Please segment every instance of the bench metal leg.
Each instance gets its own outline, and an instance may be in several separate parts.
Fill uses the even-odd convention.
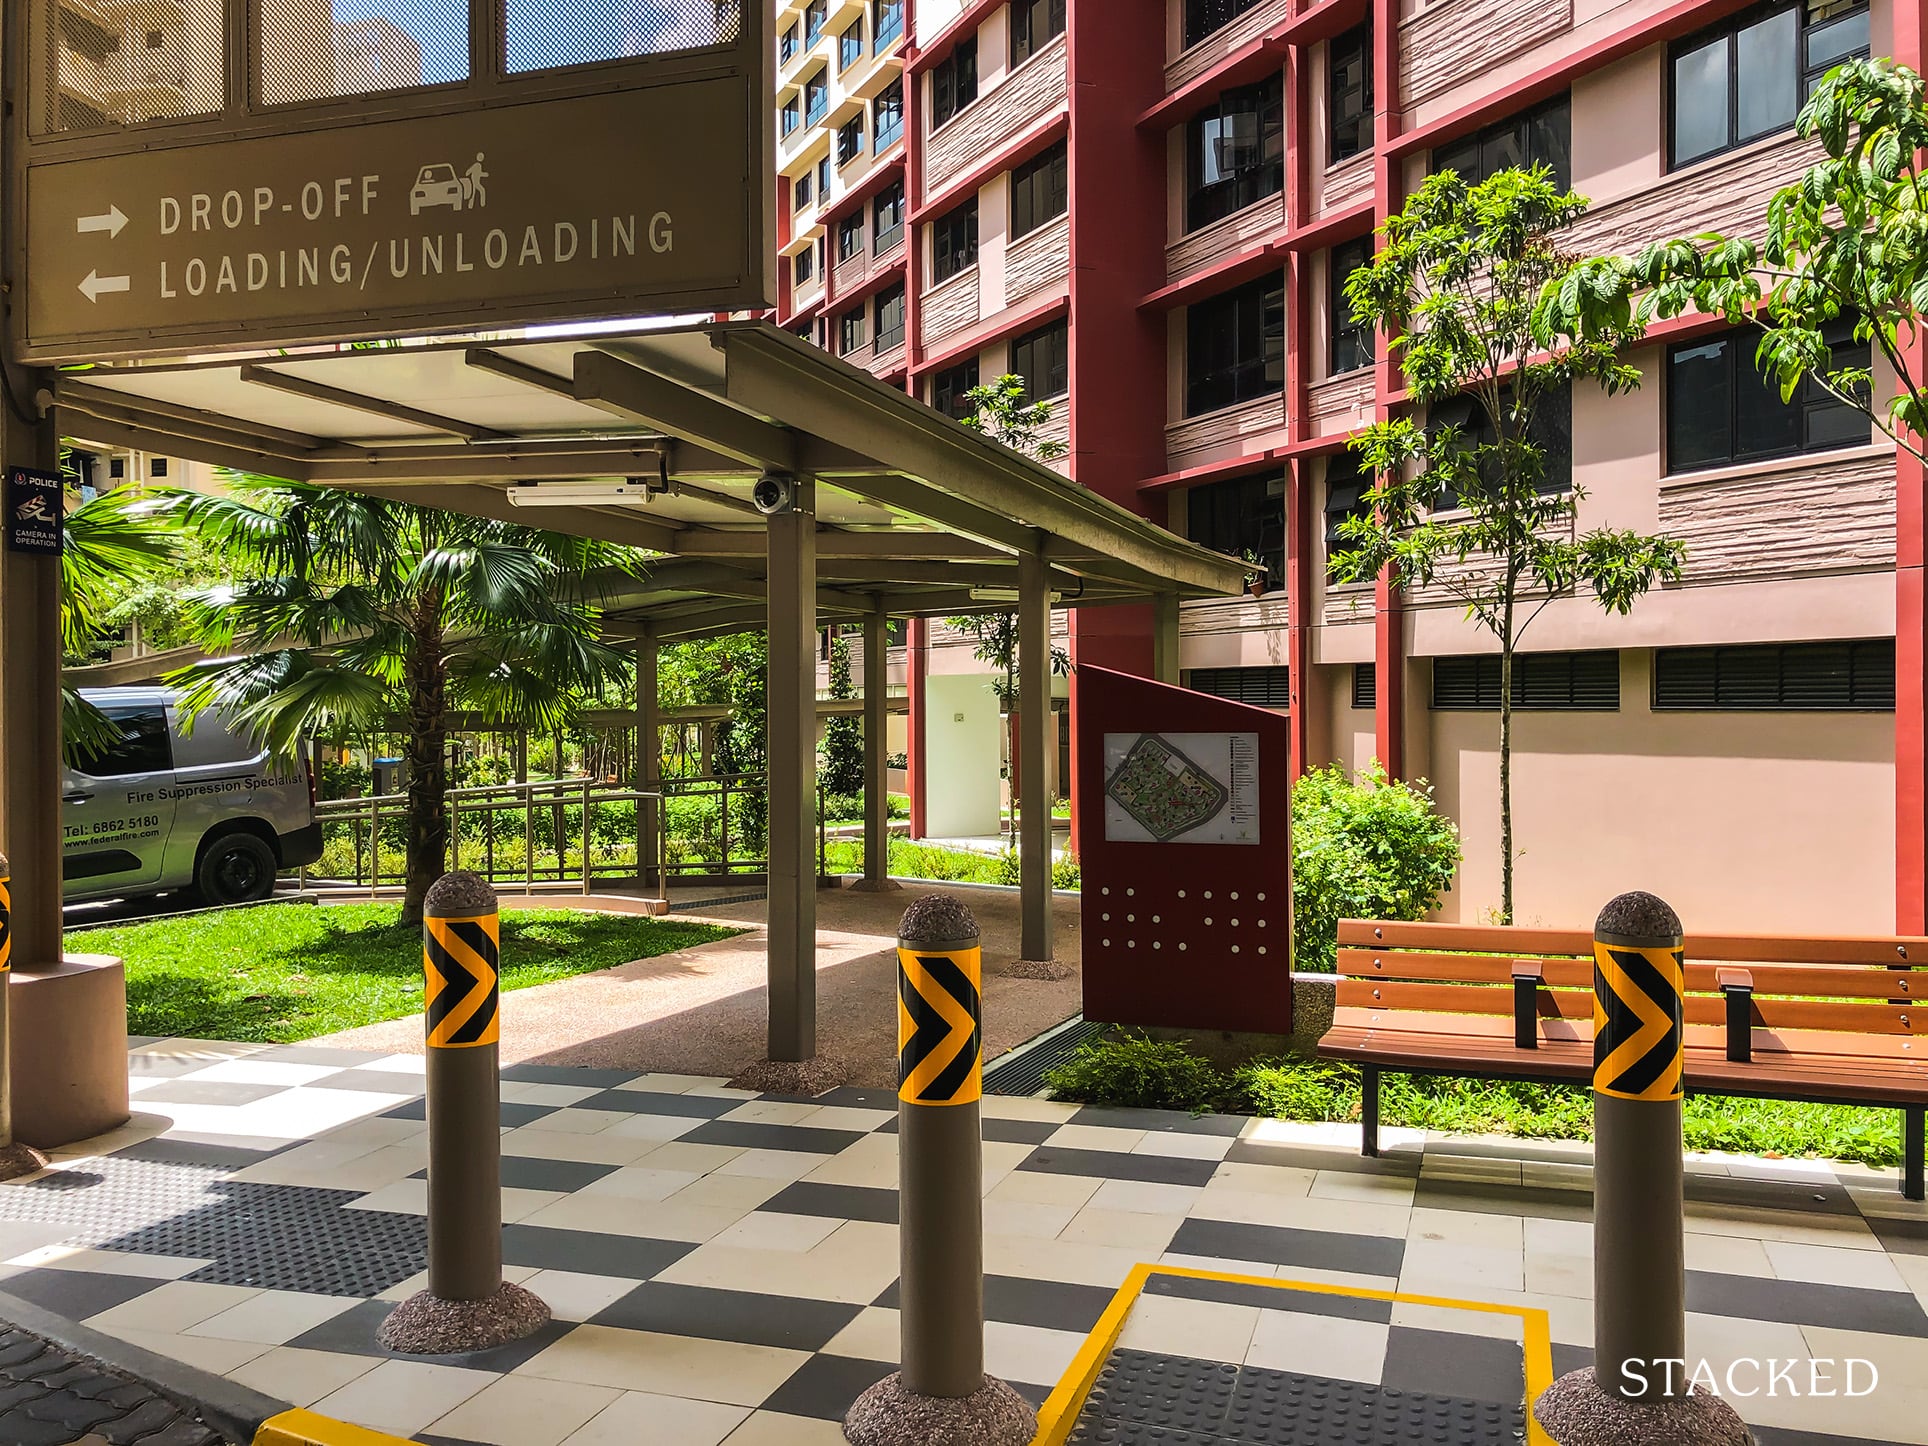
[[[1364,1064],[1361,1068],[1362,1096],[1362,1157],[1377,1157],[1379,1153],[1380,1073],[1378,1066]]]
[[[1928,1107],[1914,1105],[1903,1108],[1903,1145],[1904,1149],[1903,1186],[1904,1197],[1912,1201],[1919,1201],[1924,1199],[1924,1115]]]

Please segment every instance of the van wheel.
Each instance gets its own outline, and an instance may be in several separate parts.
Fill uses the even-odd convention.
[[[205,903],[219,905],[250,902],[267,897],[272,891],[278,866],[272,850],[259,837],[246,833],[228,833],[217,838],[206,846],[196,870],[196,891]]]

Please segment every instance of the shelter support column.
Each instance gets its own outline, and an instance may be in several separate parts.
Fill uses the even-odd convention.
[[[881,608],[866,615],[864,626],[864,658],[863,675],[865,772],[864,871],[858,887],[866,891],[883,892],[898,888],[889,875],[888,616]]]
[[[49,686],[61,671],[60,558],[0,550],[0,711],[0,850],[12,861],[12,968],[27,974],[55,969],[62,957],[61,776],[62,713],[59,687]],[[53,470],[57,467],[58,437],[51,420],[30,424],[15,415],[11,397],[0,403],[4,465]]]
[[[1019,733],[1015,798],[1020,816],[1021,958],[1041,961],[1054,959],[1051,886],[1052,820],[1047,759],[1051,720],[1051,615],[1047,565],[1040,551],[1024,551],[1019,558],[1018,666]]]
[[[774,1062],[802,1063],[816,1054],[815,922],[817,877],[814,841],[817,593],[814,482],[799,476],[794,508],[770,517],[767,527],[768,930],[768,1052]]]
[[[906,655],[907,705],[906,782],[909,796],[910,832],[911,839],[921,839],[927,836],[926,798],[928,781],[925,740],[928,711],[926,686],[930,655],[929,635],[930,621],[924,618],[912,618],[908,622]]]
[[[1176,593],[1160,593],[1153,599],[1153,630],[1154,676],[1156,681],[1174,686],[1180,684],[1180,621],[1179,600]]]
[[[636,673],[635,677],[637,753],[633,787],[638,792],[655,792],[661,788],[661,725],[659,679],[659,643],[652,630],[645,628],[635,645]],[[638,885],[666,896],[667,881],[658,865],[662,857],[657,839],[659,820],[666,820],[666,813],[656,800],[639,800],[635,811]]]

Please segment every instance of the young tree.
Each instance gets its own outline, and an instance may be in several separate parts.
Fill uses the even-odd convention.
[[[832,797],[855,798],[865,791],[865,741],[862,717],[854,714],[831,714],[824,726],[820,779],[827,793]],[[852,673],[851,646],[848,638],[838,633],[831,641],[829,664],[829,694],[832,700],[845,701],[856,697]]]
[[[404,923],[419,924],[425,892],[447,865],[448,714],[471,709],[510,727],[551,731],[568,720],[578,699],[626,676],[631,660],[599,639],[598,579],[641,575],[641,556],[626,548],[329,488],[239,477],[228,496],[175,493],[174,508],[186,529],[225,551],[242,576],[196,595],[190,608],[204,650],[218,657],[175,674],[189,716],[214,704],[229,708],[270,747],[291,752],[303,737],[322,729],[384,727],[402,732],[408,771]]]
[[[1006,373],[990,383],[967,389],[963,399],[972,409],[963,424],[1039,461],[1052,461],[1063,457],[1068,449],[1064,443],[1051,439],[1040,439],[1037,434],[1052,418],[1055,410],[1049,401],[1025,403],[1026,386],[1023,377]]]
[[[1464,394],[1473,404],[1468,424],[1424,427],[1408,415],[1372,424],[1352,444],[1378,480],[1363,500],[1366,511],[1342,522],[1332,568],[1340,581],[1368,581],[1387,571],[1405,589],[1436,586],[1464,605],[1466,615],[1497,640],[1500,656],[1499,787],[1502,921],[1512,923],[1515,910],[1511,756],[1515,655],[1523,633],[1550,603],[1586,587],[1609,612],[1625,614],[1656,580],[1678,578],[1685,548],[1676,540],[1602,528],[1576,537],[1577,505],[1585,493],[1549,477],[1540,408],[1577,382],[1592,382],[1611,394],[1638,386],[1639,371],[1619,360],[1617,350],[1639,334],[1630,316],[1554,353],[1534,314],[1543,290],[1561,285],[1577,263],[1559,250],[1557,234],[1586,210],[1585,198],[1557,187],[1548,168],[1508,169],[1471,186],[1452,170],[1433,175],[1382,228],[1379,253],[1344,282],[1354,316],[1391,337],[1411,399],[1433,407]]]
[[[1544,301],[1548,327],[1591,341],[1632,317],[1635,324],[1696,309],[1760,327],[1757,363],[1777,378],[1785,401],[1805,379],[1864,414],[1902,449],[1928,462],[1928,381],[1920,348],[1920,313],[1928,307],[1928,170],[1922,163],[1928,140],[1928,100],[1921,75],[1890,60],[1852,59],[1828,74],[1795,121],[1798,135],[1819,140],[1826,157],[1771,198],[1760,241],[1711,233],[1651,244],[1633,258],[1597,258],[1577,267]],[[1895,378],[1895,391],[1881,404],[1873,398],[1871,368],[1857,356],[1841,361],[1835,352],[1849,346],[1883,356]]]

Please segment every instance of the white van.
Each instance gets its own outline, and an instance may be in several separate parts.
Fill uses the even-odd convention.
[[[122,734],[119,745],[63,768],[62,809],[64,898],[68,902],[137,896],[190,887],[207,904],[246,903],[271,894],[277,872],[314,862],[322,850],[321,827],[314,814],[314,778],[305,766],[272,757],[212,709],[199,714],[191,733],[183,733],[173,691],[151,687],[82,690],[82,696],[103,712]]]

